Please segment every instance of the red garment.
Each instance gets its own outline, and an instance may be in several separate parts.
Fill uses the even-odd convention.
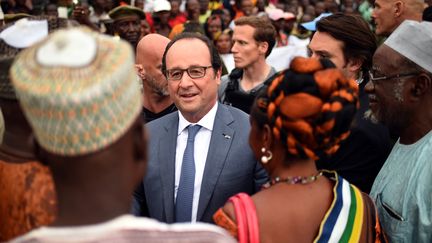
[[[148,12],[145,13],[146,20],[149,25],[151,32],[153,33],[155,32],[154,27],[154,22],[152,16],[152,14]]]
[[[187,20],[187,18],[185,14],[181,13],[179,13],[176,17],[172,18],[169,19],[168,23],[171,28],[172,28],[178,24],[182,24],[186,22]]]
[[[52,177],[48,168],[37,162],[13,163],[4,162],[0,160],[0,242],[6,241],[24,234],[37,227],[48,225],[54,220],[56,212],[56,197]]]

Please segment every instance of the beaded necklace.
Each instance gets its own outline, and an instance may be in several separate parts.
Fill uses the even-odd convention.
[[[279,183],[296,184],[308,184],[313,182],[323,175],[323,171],[319,170],[317,174],[310,176],[305,177],[301,176],[297,176],[289,177],[286,178],[276,177],[270,180],[270,182],[263,185],[263,189],[269,188],[270,187],[274,185]]]

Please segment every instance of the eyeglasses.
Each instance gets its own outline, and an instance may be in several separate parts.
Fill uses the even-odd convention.
[[[177,81],[181,79],[185,71],[187,72],[190,78],[195,79],[204,77],[208,68],[212,68],[212,66],[192,66],[186,69],[172,69],[166,70],[165,74],[168,80]]]
[[[369,73],[369,78],[372,83],[375,84],[377,83],[377,81],[387,80],[389,79],[400,78],[404,77],[413,76],[418,74],[418,72],[414,72],[398,74],[389,76],[374,77],[374,75],[370,70]]]

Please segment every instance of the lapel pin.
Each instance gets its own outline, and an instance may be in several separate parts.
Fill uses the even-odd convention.
[[[230,135],[224,134],[223,135],[226,139],[230,139],[232,137]]]

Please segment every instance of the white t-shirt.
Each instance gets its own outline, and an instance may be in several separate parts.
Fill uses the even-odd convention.
[[[149,218],[140,218],[130,215],[123,215],[104,223],[86,226],[64,227],[44,227],[34,230],[23,236],[12,240],[13,243],[36,242],[42,242],[47,243],[60,242],[65,243],[72,242],[76,243],[113,242],[119,243],[128,242],[186,242],[190,243],[199,242],[213,242],[217,243],[236,242],[228,233],[221,228],[209,224],[201,223],[192,224],[188,223],[176,224],[165,224]]]

